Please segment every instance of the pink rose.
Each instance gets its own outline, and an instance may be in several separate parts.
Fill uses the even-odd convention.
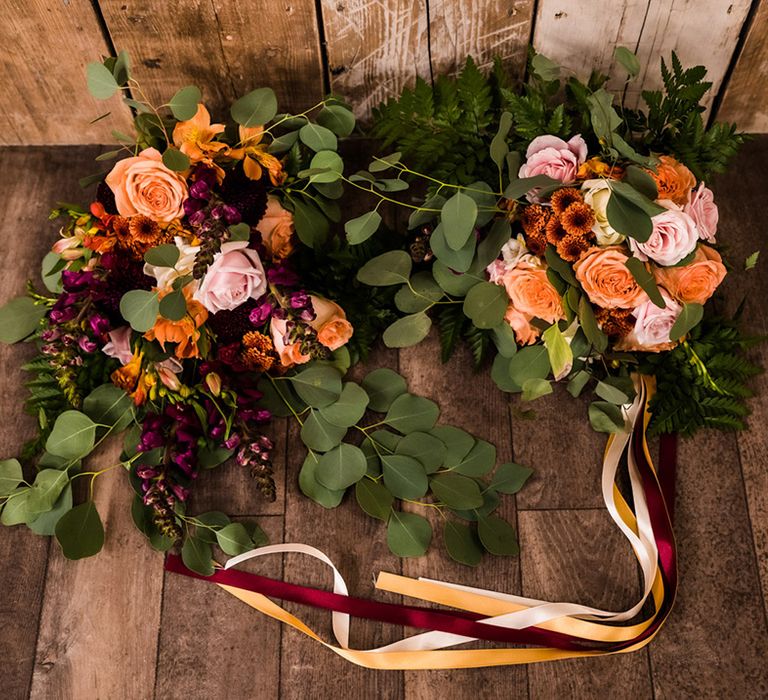
[[[682,310],[682,306],[672,299],[664,288],[659,288],[663,299],[666,305],[664,309],[657,307],[651,300],[647,301],[635,308],[632,312],[636,320],[633,330],[618,344],[617,349],[636,351],[659,352],[673,348],[676,343],[670,340],[670,331]]]
[[[102,351],[108,356],[119,360],[122,365],[126,365],[133,357],[133,351],[131,347],[131,327],[124,326],[108,332],[109,341],[103,346]]]
[[[657,202],[666,208],[664,212],[652,217],[653,230],[648,240],[642,243],[632,238],[627,239],[630,247],[637,258],[643,261],[651,260],[662,266],[668,266],[676,264],[696,249],[699,238],[699,233],[694,220],[677,205],[667,199]]]
[[[702,182],[694,192],[690,203],[685,206],[684,210],[693,220],[697,226],[700,238],[703,240],[714,243],[716,234],[719,216],[718,208],[714,201],[714,197],[712,191]]]
[[[249,249],[246,241],[223,243],[221,250],[215,257],[194,296],[208,311],[214,314],[222,310],[232,310],[250,299],[258,299],[266,292],[267,284],[265,272],[258,254],[255,250]]]
[[[162,155],[155,148],[149,148],[142,151],[138,156],[126,158],[117,162],[105,179],[115,196],[115,204],[120,215],[128,217],[140,214],[160,222],[168,222],[183,215],[183,202],[187,197],[187,183],[182,175],[167,168],[162,162]]]
[[[567,142],[555,136],[549,135],[536,137],[530,144],[526,153],[526,162],[520,167],[519,178],[527,178],[539,175],[545,175],[560,181],[565,184],[572,184],[576,179],[577,173],[581,165],[586,161],[587,153],[587,147],[583,138],[579,135],[574,136]]]
[[[285,367],[290,367],[296,364],[302,364],[308,362],[312,357],[308,354],[301,353],[300,342],[290,342],[287,327],[287,321],[284,319],[277,319],[273,316],[270,323],[270,331],[274,347],[280,359],[281,364]]]

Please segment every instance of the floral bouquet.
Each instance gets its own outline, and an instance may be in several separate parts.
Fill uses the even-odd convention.
[[[591,384],[597,397],[588,411],[594,429],[612,433],[624,428],[621,406],[634,398],[632,372],[657,375],[658,389],[653,405],[652,431],[690,433],[700,427],[742,428],[749,391],[743,382],[758,370],[741,352],[751,341],[741,336],[734,321],[724,319],[710,302],[728,272],[717,246],[718,210],[705,179],[722,169],[743,139],[731,125],[704,126],[700,101],[709,87],[702,67],[685,70],[673,54],[671,68],[662,60],[663,91],[642,93],[647,110],[630,110],[605,89],[606,76],[593,75],[586,85],[573,77],[563,83],[560,68],[539,54],[531,62],[531,79],[521,92],[514,90],[499,67],[486,79],[470,60],[457,80],[439,79],[434,90],[422,82],[378,110],[376,132],[401,151],[375,160],[366,171],[350,177],[351,183],[380,197],[376,210],[345,224],[349,241],[360,242],[375,232],[383,191],[407,190],[411,181],[424,183],[428,194],[422,203],[401,202],[412,210],[405,249],[389,251],[370,260],[357,275],[367,285],[401,285],[393,300],[404,315],[383,331],[385,344],[395,347],[417,344],[428,334],[435,310],[445,360],[461,336],[470,343],[478,366],[494,346],[493,378],[503,391],[520,392],[527,401],[552,392],[552,381],[566,380],[573,396]],[[636,57],[623,48],[615,56],[632,78],[639,72]],[[748,270],[757,262],[757,252],[744,263]]]
[[[196,87],[185,87],[159,109],[145,100],[139,84],[131,78],[127,54],[88,66],[89,89],[98,99],[120,92],[135,111],[136,140],[116,132],[123,147],[96,160],[120,158],[108,172],[95,175],[96,196],[88,209],[62,204],[51,216],[64,219],[60,236],[42,264],[46,294],[30,289],[0,310],[2,341],[34,340],[40,353],[24,367],[33,374],[27,408],[39,421],[39,436],[24,449],[23,462],[36,462],[35,477],[25,482],[19,460],[0,461],[0,499],[3,525],[24,523],[40,534],[56,534],[66,556],[76,558],[93,554],[102,547],[104,529],[91,499],[73,508],[72,483],[81,476],[94,480],[102,471],[82,471],[82,460],[111,433],[127,430],[122,460],[134,488],[133,520],[158,549],[184,541],[185,559],[207,570],[212,541],[230,553],[243,552],[264,538],[257,526],[230,522],[221,512],[189,517],[184,508],[199,472],[234,458],[240,467],[249,470],[264,497],[275,499],[270,454],[273,444],[261,430],[272,414],[263,405],[259,381],[270,374],[281,377],[291,368],[315,360],[332,361],[354,332],[339,304],[309,292],[294,259],[297,248],[321,244],[338,212],[342,162],[336,151],[338,135],[348,135],[355,125],[352,113],[332,98],[299,115],[278,115],[275,94],[267,87],[252,92],[231,105],[232,124],[213,123]]]

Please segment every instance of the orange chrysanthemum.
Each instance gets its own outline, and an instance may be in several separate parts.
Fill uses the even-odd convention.
[[[277,358],[271,338],[268,336],[256,331],[252,331],[245,334],[243,338],[243,350],[241,355],[243,363],[250,371],[264,372],[270,370],[274,364]]]
[[[137,215],[130,218],[129,227],[129,234],[132,241],[143,245],[153,245],[157,240],[160,234],[160,227],[157,222],[146,216],[142,215]]]
[[[562,223],[558,217],[552,217],[547,224],[546,229],[546,238],[549,243],[553,245],[556,245],[569,234],[563,227]]]
[[[521,217],[521,224],[526,235],[534,235],[538,233],[543,233],[547,224],[551,217],[551,210],[545,208],[538,204],[533,204],[526,207],[523,211]]]
[[[579,190],[570,187],[557,190],[551,195],[550,201],[552,208],[556,215],[560,216],[570,206],[575,203],[583,202],[583,197]]]
[[[569,262],[576,262],[584,252],[589,249],[590,243],[583,237],[568,234],[556,243],[556,249],[560,257]]]
[[[595,317],[602,330],[611,338],[622,338],[629,334],[634,326],[634,322],[631,310],[618,308],[611,309],[601,308],[595,308]]]
[[[595,215],[593,209],[587,204],[583,202],[574,202],[566,208],[560,217],[560,223],[567,233],[576,236],[583,236],[589,234],[595,222]]]

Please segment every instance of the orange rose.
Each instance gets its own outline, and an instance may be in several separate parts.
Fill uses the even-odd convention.
[[[692,190],[696,187],[696,180],[694,175],[687,167],[670,156],[662,155],[655,172],[649,172],[657,184],[658,192],[658,199],[666,199],[671,200],[682,207],[690,202]]]
[[[289,257],[294,249],[294,223],[293,214],[282,207],[278,198],[271,195],[268,199],[267,209],[264,216],[256,227],[260,234],[269,255],[274,259],[284,259]]]
[[[535,343],[541,333],[537,328],[530,323],[530,319],[523,314],[516,310],[514,306],[510,303],[505,314],[504,319],[510,326],[514,332],[516,341],[520,345],[529,345]]]
[[[647,295],[637,283],[625,263],[629,258],[620,246],[612,246],[603,248],[594,247],[585,252],[574,265],[574,272],[591,302],[603,308],[633,308],[648,300]]]
[[[545,269],[523,262],[503,274],[502,281],[512,305],[518,312],[529,318],[537,317],[552,324],[564,316],[562,301],[557,291],[549,281]]]
[[[722,262],[721,256],[715,249],[705,245],[700,245],[697,250],[692,262],[685,266],[657,268],[653,272],[658,283],[664,286],[674,298],[684,303],[693,303],[704,304],[712,295],[723,280],[726,274],[726,269]]]
[[[312,303],[316,317],[310,324],[317,332],[318,341],[324,346],[333,351],[341,347],[347,343],[353,334],[353,327],[347,319],[344,311],[339,305],[329,300],[315,296],[311,296]]]
[[[126,158],[117,162],[106,178],[106,182],[114,193],[117,210],[121,216],[128,217],[140,214],[160,222],[169,222],[183,215],[183,202],[187,196],[187,185],[185,179],[179,174],[169,169],[163,164],[161,153],[152,147],[142,151],[138,156]]]

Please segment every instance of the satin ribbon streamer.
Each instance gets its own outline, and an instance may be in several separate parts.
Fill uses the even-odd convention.
[[[550,602],[425,578],[415,579],[384,572],[380,573],[375,587],[425,602],[438,603],[453,610],[384,603],[350,596],[345,581],[328,556],[314,547],[298,543],[266,546],[233,558],[208,578],[187,570],[178,556],[170,555],[165,562],[167,570],[211,581],[257,610],[295,628],[357,665],[382,669],[445,669],[506,665],[629,652],[646,646],[658,631],[672,608],[677,585],[676,557],[670,514],[674,489],[674,442],[662,442],[662,455],[672,456],[663,476],[663,489],[649,453],[645,434],[649,419],[648,402],[653,391],[653,380],[642,376],[636,381],[638,389],[635,401],[624,409],[625,429],[609,437],[604,457],[601,491],[609,514],[631,546],[644,577],[642,595],[632,607],[623,611],[608,611],[568,602]],[[333,592],[292,584],[231,568],[251,558],[297,552],[318,559],[333,571]],[[349,648],[350,615],[427,631],[375,649],[359,650]],[[326,640],[267,596],[331,610],[335,643]],[[633,505],[632,509],[617,488],[616,479],[625,454]],[[446,649],[478,640],[512,643],[532,648]]]

